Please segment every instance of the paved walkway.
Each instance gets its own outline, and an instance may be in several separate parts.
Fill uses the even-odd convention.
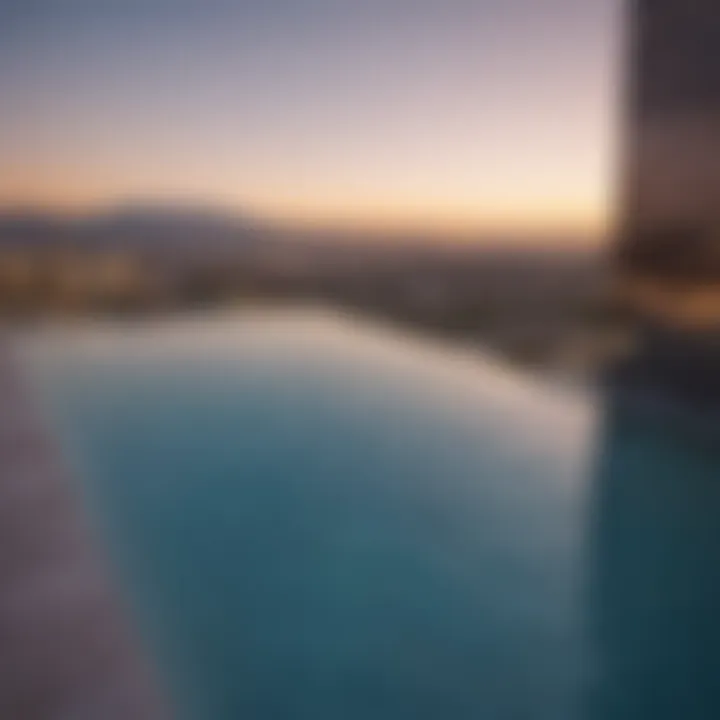
[[[0,720],[164,720],[170,716],[159,698],[149,670],[136,648],[98,551],[54,448],[34,417],[6,346],[0,337]]]

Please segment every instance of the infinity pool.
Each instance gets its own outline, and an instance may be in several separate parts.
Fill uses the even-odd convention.
[[[278,311],[111,327],[98,326],[41,332],[24,340],[22,353],[85,496],[179,713],[190,720],[285,719],[652,720],[720,717],[718,682],[720,635],[720,463],[716,451],[677,437],[659,423],[632,422],[614,412],[612,401],[551,386],[509,370],[491,358],[448,349],[331,313]]]

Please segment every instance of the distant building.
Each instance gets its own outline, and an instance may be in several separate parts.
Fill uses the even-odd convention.
[[[0,313],[27,312],[67,312],[128,309],[142,306],[151,295],[157,284],[145,263],[132,255],[108,251],[76,251],[46,248],[38,250],[28,249],[11,249],[0,252]]]

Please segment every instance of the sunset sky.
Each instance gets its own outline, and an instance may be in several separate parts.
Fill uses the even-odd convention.
[[[523,230],[596,229],[604,224],[613,174],[616,90],[619,74],[619,0],[0,0],[0,204],[81,210],[139,198],[201,201],[271,217],[322,223]]]

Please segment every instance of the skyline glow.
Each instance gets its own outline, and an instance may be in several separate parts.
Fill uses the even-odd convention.
[[[0,206],[28,205],[83,210],[136,198],[204,200],[240,211],[304,223],[508,230],[600,230],[608,216],[614,161],[614,113],[619,60],[619,0],[272,0],[144,0],[41,0],[24,4],[0,0],[0,96],[4,98],[0,136]]]

